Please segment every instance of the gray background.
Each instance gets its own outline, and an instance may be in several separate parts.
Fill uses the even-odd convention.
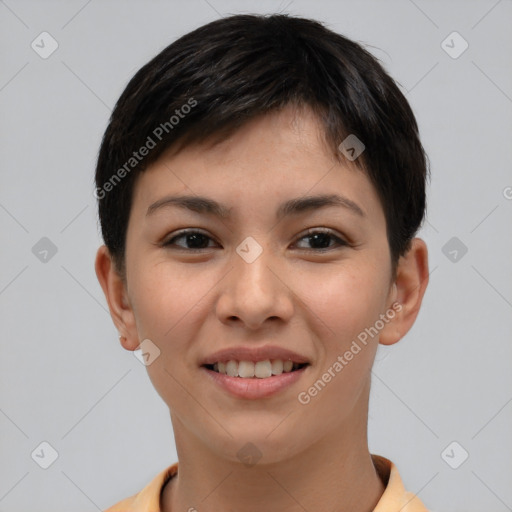
[[[428,220],[420,234],[430,247],[431,281],[416,325],[398,345],[380,350],[375,365],[370,409],[369,436],[371,451],[391,458],[398,466],[407,487],[418,494],[430,509],[438,511],[497,512],[512,510],[512,265],[512,175],[511,171],[512,103],[512,4],[511,0],[451,1],[225,1],[0,1],[0,138],[1,150],[0,225],[3,243],[0,255],[0,304],[2,332],[0,367],[0,511],[96,511],[138,491],[166,466],[177,460],[167,407],[154,390],[140,361],[120,346],[92,265],[100,240],[92,175],[99,144],[113,105],[131,76],[148,60],[183,33],[229,13],[282,11],[326,21],[330,27],[366,45],[399,83],[415,111],[432,168]],[[46,30],[60,46],[45,60],[30,45]],[[470,44],[465,53],[453,58],[464,46],[459,36],[443,41],[455,30]],[[59,455],[47,470],[39,466],[52,458],[46,440]],[[48,245],[47,236],[58,252],[42,253]]]

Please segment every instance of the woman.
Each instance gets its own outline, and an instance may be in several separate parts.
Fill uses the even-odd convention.
[[[141,491],[111,507],[107,511],[286,511],[417,512],[427,510],[417,497],[405,491],[396,466],[386,458],[370,454],[367,439],[368,404],[372,366],[378,344],[391,345],[404,336],[415,322],[428,281],[427,245],[415,235],[424,218],[427,159],[419,138],[416,120],[404,96],[376,59],[359,45],[311,20],[283,15],[261,16],[235,15],[205,25],[175,41],[136,73],[116,104],[100,148],[96,172],[96,193],[104,242],[97,252],[96,271],[125,350],[141,350],[151,381],[169,408],[179,461],[164,469]]]

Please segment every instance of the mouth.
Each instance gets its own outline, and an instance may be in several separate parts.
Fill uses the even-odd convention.
[[[302,363],[286,360],[267,359],[262,361],[252,361],[231,359],[227,361],[220,361],[213,363],[205,363],[199,367],[210,383],[214,384],[214,389],[219,389],[236,399],[249,400],[267,399],[297,385],[308,370],[310,363]]]
[[[201,366],[213,372],[231,377],[236,377],[244,379],[263,379],[275,377],[287,373],[295,372],[309,366],[309,363],[301,363],[290,360],[277,359],[257,361],[237,360],[232,359],[225,361],[219,361],[212,364],[204,364]]]

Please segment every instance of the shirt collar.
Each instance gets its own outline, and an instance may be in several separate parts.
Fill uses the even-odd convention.
[[[415,494],[406,491],[396,466],[388,459],[378,455],[372,455],[372,459],[377,472],[385,487],[385,490],[373,512],[429,512]],[[161,512],[160,503],[161,496],[166,483],[178,473],[178,463],[176,462],[156,475],[152,481],[138,493],[110,508],[105,512],[157,512]]]

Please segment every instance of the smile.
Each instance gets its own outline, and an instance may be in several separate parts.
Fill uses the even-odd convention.
[[[263,379],[299,370],[307,365],[307,363],[296,363],[290,360],[282,360],[280,359],[270,360],[269,359],[255,362],[243,360],[239,361],[235,360],[221,361],[208,365],[203,365],[209,370],[232,377],[247,378],[254,378]]]
[[[291,362],[268,360],[255,362],[230,360],[223,364],[225,372],[229,371],[237,376],[231,376],[218,370],[222,368],[223,363],[205,364],[199,368],[214,386],[231,396],[239,399],[250,400],[263,399],[279,393],[299,381],[308,370],[310,365],[306,363],[292,363],[292,368],[288,369]],[[269,374],[269,366],[271,371],[273,362],[276,374]],[[252,376],[241,377],[239,373],[243,375],[252,374]],[[213,366],[217,366],[216,371]],[[281,363],[283,367],[281,372]]]

